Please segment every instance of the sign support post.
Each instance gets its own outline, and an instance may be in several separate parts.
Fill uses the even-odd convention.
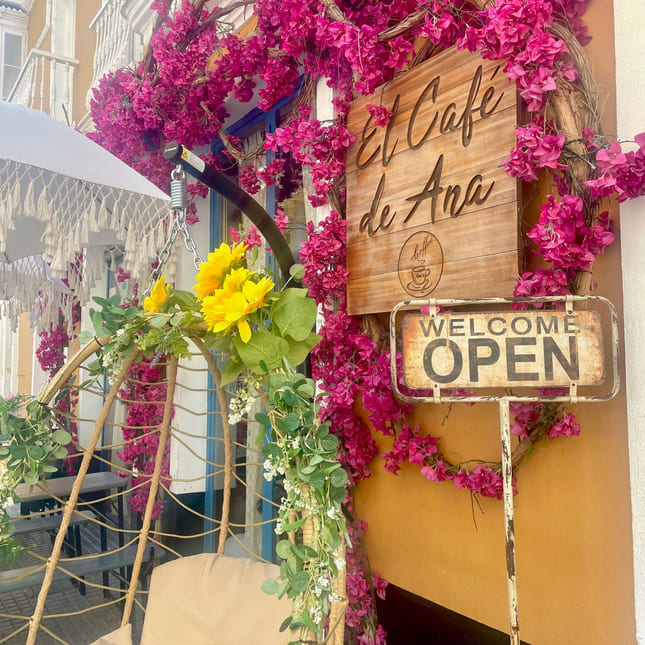
[[[508,398],[504,397],[499,402],[500,425],[502,452],[502,468],[506,555],[508,602],[510,626],[510,645],[520,645],[518,600],[516,574],[513,494],[512,475],[512,456],[510,428],[510,407]]]
[[[507,298],[410,300],[398,303],[390,315],[390,350],[392,387],[397,398],[407,402],[453,403],[498,402],[502,453],[501,466],[503,493],[508,607],[511,645],[520,645],[519,618],[516,570],[513,490],[513,469],[510,424],[510,402],[537,403],[541,401],[576,403],[607,401],[613,398],[619,390],[618,321],[614,306],[604,297],[567,295],[538,298]],[[574,303],[598,304],[608,309],[611,334],[612,378],[610,391],[600,394],[581,394],[579,387],[599,387],[606,381],[602,318],[599,312],[584,307],[574,312]],[[403,357],[403,378],[405,392],[400,391],[397,355],[400,351]],[[511,389],[539,388],[538,394],[514,393]],[[453,391],[458,388],[467,390],[487,389],[490,393],[467,392],[459,396]],[[520,303],[534,307],[517,309],[509,308]],[[397,315],[403,312],[403,323],[397,327]],[[492,309],[496,305],[504,305],[505,309]]]

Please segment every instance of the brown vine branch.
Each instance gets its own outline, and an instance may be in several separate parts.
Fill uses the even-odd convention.
[[[216,12],[197,27],[188,33],[182,41],[177,46],[177,51],[184,51],[192,41],[208,28],[219,21],[222,17],[241,7],[249,6],[255,4],[255,0],[240,0],[225,7],[220,8]],[[198,4],[203,5],[204,0],[199,0]],[[198,7],[195,4],[195,10]],[[195,13],[198,13],[197,9]]]

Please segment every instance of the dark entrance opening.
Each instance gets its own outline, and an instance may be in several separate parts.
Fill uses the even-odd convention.
[[[391,584],[387,586],[386,600],[377,599],[377,608],[380,621],[387,632],[387,645],[509,645],[509,635],[478,622]],[[523,641],[521,645],[531,645]]]

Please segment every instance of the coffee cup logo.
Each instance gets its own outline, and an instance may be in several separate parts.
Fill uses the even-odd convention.
[[[402,248],[399,256],[398,271],[400,281],[405,291],[412,296],[418,298],[426,297],[436,288],[441,277],[443,266],[443,253],[437,237],[428,232],[422,231],[414,234],[406,241]]]

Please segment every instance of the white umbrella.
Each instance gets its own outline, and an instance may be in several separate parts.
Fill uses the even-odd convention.
[[[158,249],[163,246],[170,216],[169,197],[153,184],[110,153],[83,135],[40,112],[21,106],[0,101],[0,280],[10,278],[19,281],[17,288],[5,287],[3,291],[25,294],[19,282],[33,284],[33,274],[14,264],[21,257],[40,255],[50,264],[53,278],[62,278],[81,252],[88,259],[100,259],[103,255],[94,248],[88,254],[88,248],[119,244],[124,246],[123,269],[132,273],[134,279],[145,280]],[[33,310],[33,303],[24,303],[24,310]]]

